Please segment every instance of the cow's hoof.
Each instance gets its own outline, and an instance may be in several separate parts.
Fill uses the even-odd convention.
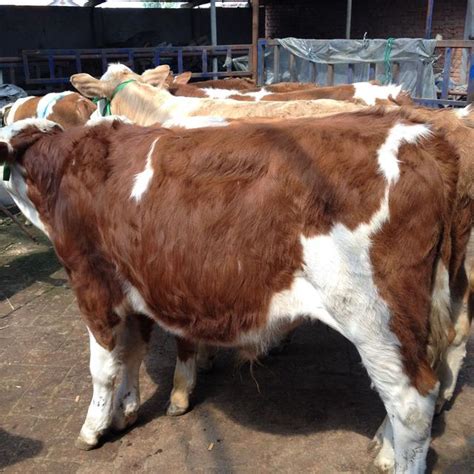
[[[125,413],[116,414],[113,419],[112,424],[112,429],[116,431],[123,431],[131,426],[137,421],[138,417],[138,411],[134,411],[127,414]]]
[[[385,459],[380,458],[382,459],[377,458],[374,462],[375,467],[379,473],[388,474],[392,474],[395,472],[393,460]]]
[[[97,447],[98,443],[98,439],[95,443],[91,444],[91,443],[86,441],[80,436],[76,439],[75,444],[76,448],[84,451],[88,451],[93,449]]]
[[[188,411],[188,407],[181,407],[175,404],[171,403],[170,403],[166,412],[167,416],[180,416],[184,414]]]

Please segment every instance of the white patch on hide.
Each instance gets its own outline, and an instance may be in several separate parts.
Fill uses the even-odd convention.
[[[12,104],[8,105],[12,107],[11,108],[7,115],[6,119],[4,121],[5,125],[10,125],[15,122],[15,117],[16,113],[20,106],[21,106],[26,102],[30,100],[37,98],[35,97],[25,97],[23,98],[18,99]]]
[[[143,194],[146,192],[153,177],[154,171],[152,165],[153,152],[154,152],[156,143],[158,142],[159,138],[154,140],[148,153],[144,170],[136,175],[135,178],[134,183],[131,194],[131,199],[135,199],[137,202],[141,200]]]
[[[167,128],[180,128],[191,129],[213,127],[224,127],[229,125],[225,118],[212,116],[194,116],[190,117],[173,118],[168,120],[162,123],[162,127]]]
[[[414,144],[419,139],[428,137],[431,133],[428,127],[424,124],[408,125],[398,123],[390,130],[389,134],[384,143],[380,148],[377,153],[379,168],[389,183],[396,182],[399,177],[399,162],[397,156],[400,145],[404,142]]]
[[[400,93],[402,89],[402,85],[395,85],[391,84],[384,86],[368,83],[370,82],[361,82],[357,83],[353,83],[355,90],[354,95],[354,99],[358,99],[364,102],[368,105],[375,105],[377,99],[384,100],[388,100],[390,96],[395,99]]]
[[[53,109],[57,102],[66,96],[74,92],[68,91],[59,93],[49,93],[42,97],[38,103],[36,112],[36,116],[43,119],[48,117],[53,111]]]

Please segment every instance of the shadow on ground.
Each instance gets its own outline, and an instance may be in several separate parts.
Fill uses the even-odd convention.
[[[35,457],[41,450],[43,445],[41,441],[14,435],[11,434],[0,428],[0,469],[10,466],[26,459]]]
[[[28,287],[36,281],[44,282],[52,286],[62,286],[67,280],[50,277],[51,275],[60,269],[61,265],[57,259],[53,249],[50,249],[19,256],[11,260],[8,266],[0,266],[0,300],[10,298],[17,293]]]

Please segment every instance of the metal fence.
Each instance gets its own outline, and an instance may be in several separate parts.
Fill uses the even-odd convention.
[[[232,70],[232,60],[238,57],[249,55],[251,50],[251,45],[239,44],[235,45],[199,46],[144,48],[76,49],[23,50],[21,58],[0,58],[0,68],[4,82],[14,83],[24,88],[29,92],[40,90],[61,90],[69,81],[70,75],[81,72],[87,72],[93,75],[100,75],[106,71],[109,63],[118,62],[124,63],[137,72],[163,64],[169,64],[174,72],[192,71],[195,78],[230,77],[244,77],[251,76],[251,72]],[[217,58],[218,69],[216,73],[212,69],[213,58]]]

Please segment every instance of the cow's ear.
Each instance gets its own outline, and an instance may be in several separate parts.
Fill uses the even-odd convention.
[[[173,83],[176,84],[182,85],[187,84],[190,80],[192,76],[192,74],[190,71],[186,71],[174,77]]]
[[[170,69],[168,65],[161,65],[153,69],[147,70],[141,75],[142,81],[159,88],[164,87],[170,73]]]
[[[78,73],[80,74],[75,74],[70,77],[70,81],[75,88],[83,95],[90,98],[98,97],[99,98],[110,98],[113,92],[113,88],[110,84],[105,81],[98,80],[90,75],[85,73]]]
[[[0,162],[5,161],[12,161],[20,157],[25,150],[46,134],[56,133],[60,132],[64,129],[58,124],[49,120],[45,119],[30,118],[17,121],[11,125],[4,127],[0,129]]]

